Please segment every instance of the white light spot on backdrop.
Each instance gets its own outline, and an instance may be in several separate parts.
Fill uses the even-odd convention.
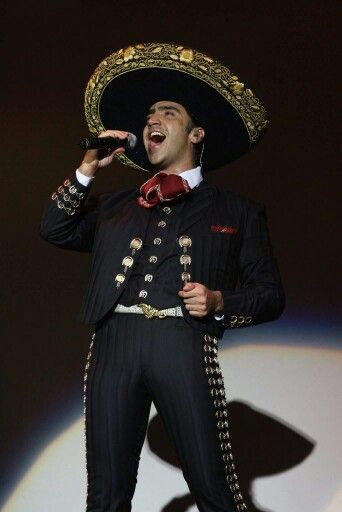
[[[315,449],[302,463],[288,471],[275,475],[255,480],[253,484],[253,496],[260,507],[277,512],[300,512],[309,510],[313,512],[339,512],[342,508],[342,458],[340,436],[342,429],[342,414],[340,397],[342,356],[338,351],[321,348],[295,348],[291,339],[291,346],[251,345],[220,349],[220,358],[228,398],[246,402],[296,429],[315,441]],[[52,441],[37,458],[18,485],[3,508],[1,512],[34,512],[46,510],[50,512],[85,512],[85,472],[83,419],[82,417]],[[174,497],[188,493],[187,486],[180,471],[165,463],[152,453],[145,442],[140,463],[137,487],[133,502],[133,512],[158,512]],[[193,507],[186,512],[195,512],[197,507]],[[155,408],[151,409],[151,416],[155,415]]]

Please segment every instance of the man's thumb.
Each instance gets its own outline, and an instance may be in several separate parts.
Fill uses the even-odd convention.
[[[190,291],[194,289],[195,288],[195,284],[190,282],[189,282],[185,283],[185,284],[183,288],[183,290],[188,291]]]

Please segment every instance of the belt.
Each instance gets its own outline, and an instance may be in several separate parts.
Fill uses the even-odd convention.
[[[150,305],[143,303],[130,306],[126,306],[119,304],[115,307],[114,312],[119,313],[125,313],[144,314],[146,318],[150,319],[154,317],[158,317],[158,318],[162,319],[166,317],[184,317],[180,306],[173,307],[164,309],[156,309]]]

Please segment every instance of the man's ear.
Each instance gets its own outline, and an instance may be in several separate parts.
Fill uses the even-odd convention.
[[[204,138],[205,134],[205,132],[203,128],[201,127],[196,127],[192,129],[189,135],[190,137],[190,141],[195,144],[202,142]]]

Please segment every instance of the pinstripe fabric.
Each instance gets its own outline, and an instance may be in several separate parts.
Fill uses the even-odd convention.
[[[212,314],[201,320],[192,318],[184,308],[185,320],[197,329],[221,338],[224,330],[234,325],[242,327],[272,320],[279,317],[285,306],[285,297],[277,264],[269,238],[265,208],[262,204],[249,200],[231,192],[217,189],[203,180],[196,189],[184,197],[185,209],[178,236],[186,235],[192,238],[192,279],[222,292],[224,301],[224,324],[217,323]],[[93,251],[92,262],[87,291],[79,317],[82,322],[97,324],[119,300],[135,265],[128,269],[123,285],[117,288],[114,279],[122,270],[122,259],[130,253],[130,242],[137,237],[144,242],[151,210],[139,207],[136,200],[139,190],[130,190],[107,195],[95,211],[84,211],[81,206],[74,216],[67,216],[63,210],[58,210],[55,201],[51,201],[44,213],[41,224],[41,236],[51,243],[64,248],[82,251]],[[212,225],[228,225],[236,229],[235,233],[216,232],[211,230]],[[231,322],[232,316],[250,316],[251,323]],[[137,251],[135,260],[140,257]],[[239,281],[240,287],[235,289]]]
[[[183,474],[200,512],[232,512],[236,510],[233,497],[227,484],[217,427],[217,419],[204,365],[204,343],[202,335],[193,329],[182,319],[148,320],[141,315],[115,314],[106,320],[96,332],[87,376],[86,405],[88,489],[87,512],[127,512],[131,510],[131,502],[137,482],[137,474],[141,448],[144,440],[150,407],[152,399],[161,417],[176,451]]]
[[[81,314],[83,322],[96,324],[96,332],[86,376],[85,398],[88,481],[88,497],[87,512],[130,512],[141,448],[145,434],[151,401],[155,403],[175,446],[184,475],[200,512],[233,512],[235,501],[239,512],[246,510],[234,471],[226,421],[225,397],[217,361],[206,360],[205,347],[215,353],[217,340],[226,328],[250,325],[275,319],[282,313],[285,303],[284,292],[268,233],[265,206],[227,191],[221,191],[204,180],[197,189],[184,197],[184,206],[174,242],[180,254],[191,256],[191,280],[201,283],[213,290],[221,290],[224,301],[224,323],[216,321],[213,314],[199,319],[191,317],[181,301],[184,319],[147,320],[143,315],[113,314],[114,305],[119,301],[145,243],[150,211],[137,205],[137,190],[108,195],[96,209],[84,210],[80,204],[72,215],[52,200],[44,213],[41,226],[41,237],[58,246],[79,251],[92,251],[93,255],[88,288]],[[182,286],[181,274],[183,269],[181,264],[173,277],[179,290]],[[123,271],[123,263],[128,255],[135,263]],[[227,231],[212,230],[210,226],[231,226]],[[85,188],[70,181],[70,186],[83,193]],[[181,240],[189,241],[186,249],[179,244]],[[204,334],[209,341],[203,346]],[[138,241],[136,250],[131,244]]]

